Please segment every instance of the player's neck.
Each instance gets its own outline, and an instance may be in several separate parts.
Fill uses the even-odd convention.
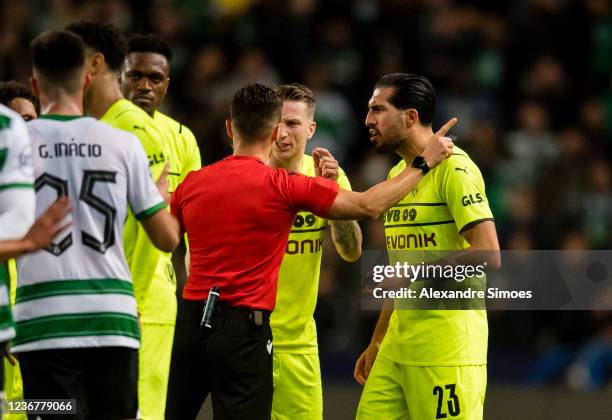
[[[90,88],[92,91],[86,102],[86,109],[87,113],[98,119],[102,118],[111,106],[119,100],[123,98],[116,75],[109,73],[108,74],[96,76],[101,79],[95,81]]]
[[[41,108],[41,115],[49,114],[70,116],[79,115],[83,115],[82,95],[71,95],[64,93],[45,94],[41,92],[39,99]]]
[[[433,134],[432,127],[420,126],[422,127],[414,127],[411,131],[407,138],[398,149],[397,152],[405,161],[409,166],[416,156],[420,156],[424,151],[429,140]]]
[[[267,163],[269,159],[270,155],[271,146],[266,143],[245,144],[241,142],[236,142],[235,140],[233,155],[236,156],[245,156],[258,158]]]

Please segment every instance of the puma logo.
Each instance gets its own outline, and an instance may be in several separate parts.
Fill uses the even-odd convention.
[[[272,352],[272,349],[273,345],[271,340],[268,340],[267,345],[266,343],[266,348],[269,354],[273,353]]]
[[[467,166],[464,168],[455,168],[456,171],[462,171],[466,173],[467,174],[468,174],[467,170]]]

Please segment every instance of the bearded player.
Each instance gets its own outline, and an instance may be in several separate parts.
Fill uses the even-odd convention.
[[[423,310],[382,310],[370,344],[356,362],[355,378],[364,388],[357,414],[358,419],[386,418],[391,419],[482,419],[486,384],[486,360],[488,333],[486,310]],[[464,250],[499,251],[499,246],[494,221],[486,196],[483,178],[477,166],[463,150],[455,146],[451,157],[431,171],[426,161],[420,156],[431,133],[436,99],[433,87],[427,79],[418,75],[398,73],[384,76],[377,83],[370,101],[366,124],[370,131],[370,139],[379,153],[396,152],[403,159],[389,172],[389,179],[394,177],[407,167],[420,168],[425,175],[422,182],[388,211],[401,217],[385,217],[385,231],[388,251],[405,250],[457,251]],[[499,266],[499,253],[494,251],[489,266]],[[422,238],[418,242],[409,238]]]

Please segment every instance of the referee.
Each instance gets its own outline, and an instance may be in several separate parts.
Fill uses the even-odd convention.
[[[374,186],[363,193],[339,190],[337,183],[318,176],[314,178],[266,166],[272,145],[277,138],[283,103],[274,90],[262,85],[256,84],[241,87],[232,99],[226,127],[233,144],[234,154],[216,163],[190,173],[172,196],[172,213],[179,219],[182,230],[188,234],[191,257],[189,276],[183,292],[185,302],[177,319],[166,410],[166,420],[195,419],[207,395],[211,393],[215,419],[269,419],[271,414],[272,392],[272,337],[269,322],[270,312],[274,309],[278,275],[293,220],[300,209],[330,219],[376,218],[414,188],[427,171],[452,153],[452,140],[442,136],[456,123],[456,118],[450,121],[431,137],[423,154],[422,164],[418,168],[408,167],[397,177]],[[212,287],[218,287],[219,297],[209,328],[201,325],[204,305]],[[329,157],[314,152],[316,172],[319,176],[331,162]]]

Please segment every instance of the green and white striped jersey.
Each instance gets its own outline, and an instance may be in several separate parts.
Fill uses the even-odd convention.
[[[27,124],[32,143],[37,201],[36,211],[39,215],[60,195],[67,195],[72,201],[72,225],[68,231],[60,233],[49,247],[18,259],[18,285],[14,312],[17,334],[12,343],[13,352],[49,349],[116,346],[132,348],[139,348],[139,333],[136,304],[129,272],[122,245],[122,233],[129,206],[140,220],[149,217],[166,206],[151,177],[145,152],[135,136],[89,117],[45,115]]]
[[[5,106],[0,105],[0,241],[21,239],[30,226],[34,219],[34,206],[33,173],[30,142],[25,124],[20,116]],[[0,342],[4,342],[15,336],[15,332],[9,304],[8,285],[8,270],[5,262],[0,261]]]

